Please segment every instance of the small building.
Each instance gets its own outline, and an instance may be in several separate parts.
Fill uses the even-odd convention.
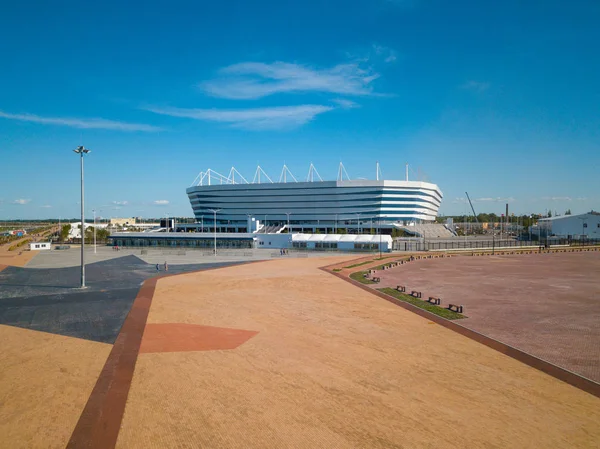
[[[350,234],[292,234],[292,247],[296,249],[328,250],[351,251],[378,251],[387,252],[391,251],[393,239],[388,235]]]
[[[583,239],[587,240],[600,239],[600,212],[590,211],[592,212],[575,215],[566,215],[540,219],[538,224],[542,236],[553,236],[579,240]]]
[[[44,250],[51,250],[51,242],[36,242],[34,243],[30,243],[30,249],[31,251]]]
[[[369,251],[378,251],[389,252],[392,247],[392,237],[388,235],[322,234],[251,233],[188,233],[166,232],[162,233],[150,232],[124,232],[111,234],[109,238],[113,246],[128,247],[161,247],[199,249],[213,249],[216,241],[217,248],[230,248],[286,249],[288,248],[314,250]]]

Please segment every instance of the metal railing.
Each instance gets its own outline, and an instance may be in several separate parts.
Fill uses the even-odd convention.
[[[600,244],[600,239],[590,239],[578,240],[558,238],[550,238],[539,241],[534,240],[530,241],[526,240],[502,239],[492,239],[488,240],[474,239],[473,240],[456,238],[455,240],[438,241],[418,240],[398,240],[394,241],[393,251],[429,251],[452,250],[475,249],[493,249],[531,247],[574,246],[588,246]]]

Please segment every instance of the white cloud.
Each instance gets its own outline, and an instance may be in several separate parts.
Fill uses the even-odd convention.
[[[482,197],[478,198],[471,199],[473,203],[488,202],[492,202],[507,203],[514,202],[517,200],[513,197]],[[454,204],[463,204],[468,202],[467,198],[463,197],[458,197],[451,202]]]
[[[58,125],[88,129],[103,129],[125,131],[141,131],[148,132],[159,131],[162,129],[151,125],[128,123],[96,118],[83,119],[77,118],[63,118],[43,117],[32,114],[13,114],[0,111],[0,118],[4,118],[43,124]]]
[[[24,205],[29,203],[30,201],[31,203],[31,199],[17,199],[13,201],[12,204]]]
[[[345,99],[343,99],[339,98],[341,99],[337,99],[331,100],[335,103],[338,104],[341,108],[345,109],[356,108],[361,106],[357,103],[351,100]]]
[[[120,206],[127,205],[129,204],[128,201],[112,201],[112,204]]]
[[[184,117],[199,120],[226,123],[234,127],[251,130],[280,129],[293,128],[304,124],[310,121],[319,114],[333,110],[332,106],[314,105],[285,106],[266,108],[238,109],[190,109],[170,107],[163,108],[151,107],[145,109],[154,113],[178,117]]]
[[[339,64],[331,68],[325,69],[317,69],[295,63],[275,62],[271,64],[255,62],[243,62],[223,68],[218,73],[223,77],[201,83],[200,88],[211,96],[233,99],[256,99],[282,92],[325,92],[358,96],[373,95],[373,90],[371,83],[380,76],[369,69],[362,69],[358,63]]]
[[[480,82],[471,80],[462,85],[461,88],[467,90],[480,93],[485,91],[489,89],[490,85],[490,83],[484,82]]]
[[[53,206],[49,205],[44,205],[39,207],[46,208],[50,208]]]
[[[589,199],[586,197],[578,197],[574,200],[579,201],[586,201]]]
[[[503,203],[516,201],[515,198],[511,197],[494,197],[496,198],[488,197],[484,197],[482,198],[476,198],[472,201],[475,202],[503,202]]]
[[[553,197],[542,197],[542,200],[549,201],[547,200],[554,201],[572,201],[572,198],[568,196],[555,196]]]
[[[152,202],[154,203],[152,204],[162,206],[170,204],[168,200],[156,200]]]
[[[396,51],[388,47],[382,46],[373,43],[372,48],[375,55],[378,59],[383,59],[384,62],[388,63],[393,62],[397,60],[397,55]]]

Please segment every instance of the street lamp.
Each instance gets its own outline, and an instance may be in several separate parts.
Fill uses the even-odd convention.
[[[285,213],[287,217],[287,229],[288,233],[291,233],[290,226],[290,218],[289,218],[291,214],[291,212],[287,212]]]
[[[214,216],[214,253],[215,257],[217,256],[217,252],[216,233],[216,216],[217,212],[221,211],[223,209],[207,209],[212,212],[213,212]]]
[[[81,185],[81,288],[85,288],[85,270],[84,247],[84,237],[85,233],[84,220],[84,160],[83,158],[84,154],[90,153],[90,150],[85,148],[84,146],[79,146],[73,151],[80,155],[80,163]]]
[[[97,210],[93,209],[93,216],[94,230],[93,228],[94,234],[93,233],[94,242],[94,254],[98,253],[96,251],[96,211]]]

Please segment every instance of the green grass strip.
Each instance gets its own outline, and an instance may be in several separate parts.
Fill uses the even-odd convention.
[[[333,272],[339,272],[343,270],[339,268],[335,268],[334,270],[333,268]]]
[[[350,278],[359,282],[363,284],[374,284],[376,283],[369,279],[364,276],[369,271],[360,271],[350,274]]]
[[[392,288],[380,288],[379,291],[395,298],[395,299],[409,303],[421,309],[423,309],[448,320],[453,320],[465,318],[465,316],[461,314],[430,303],[421,299],[414,298],[413,296],[398,291]]]

